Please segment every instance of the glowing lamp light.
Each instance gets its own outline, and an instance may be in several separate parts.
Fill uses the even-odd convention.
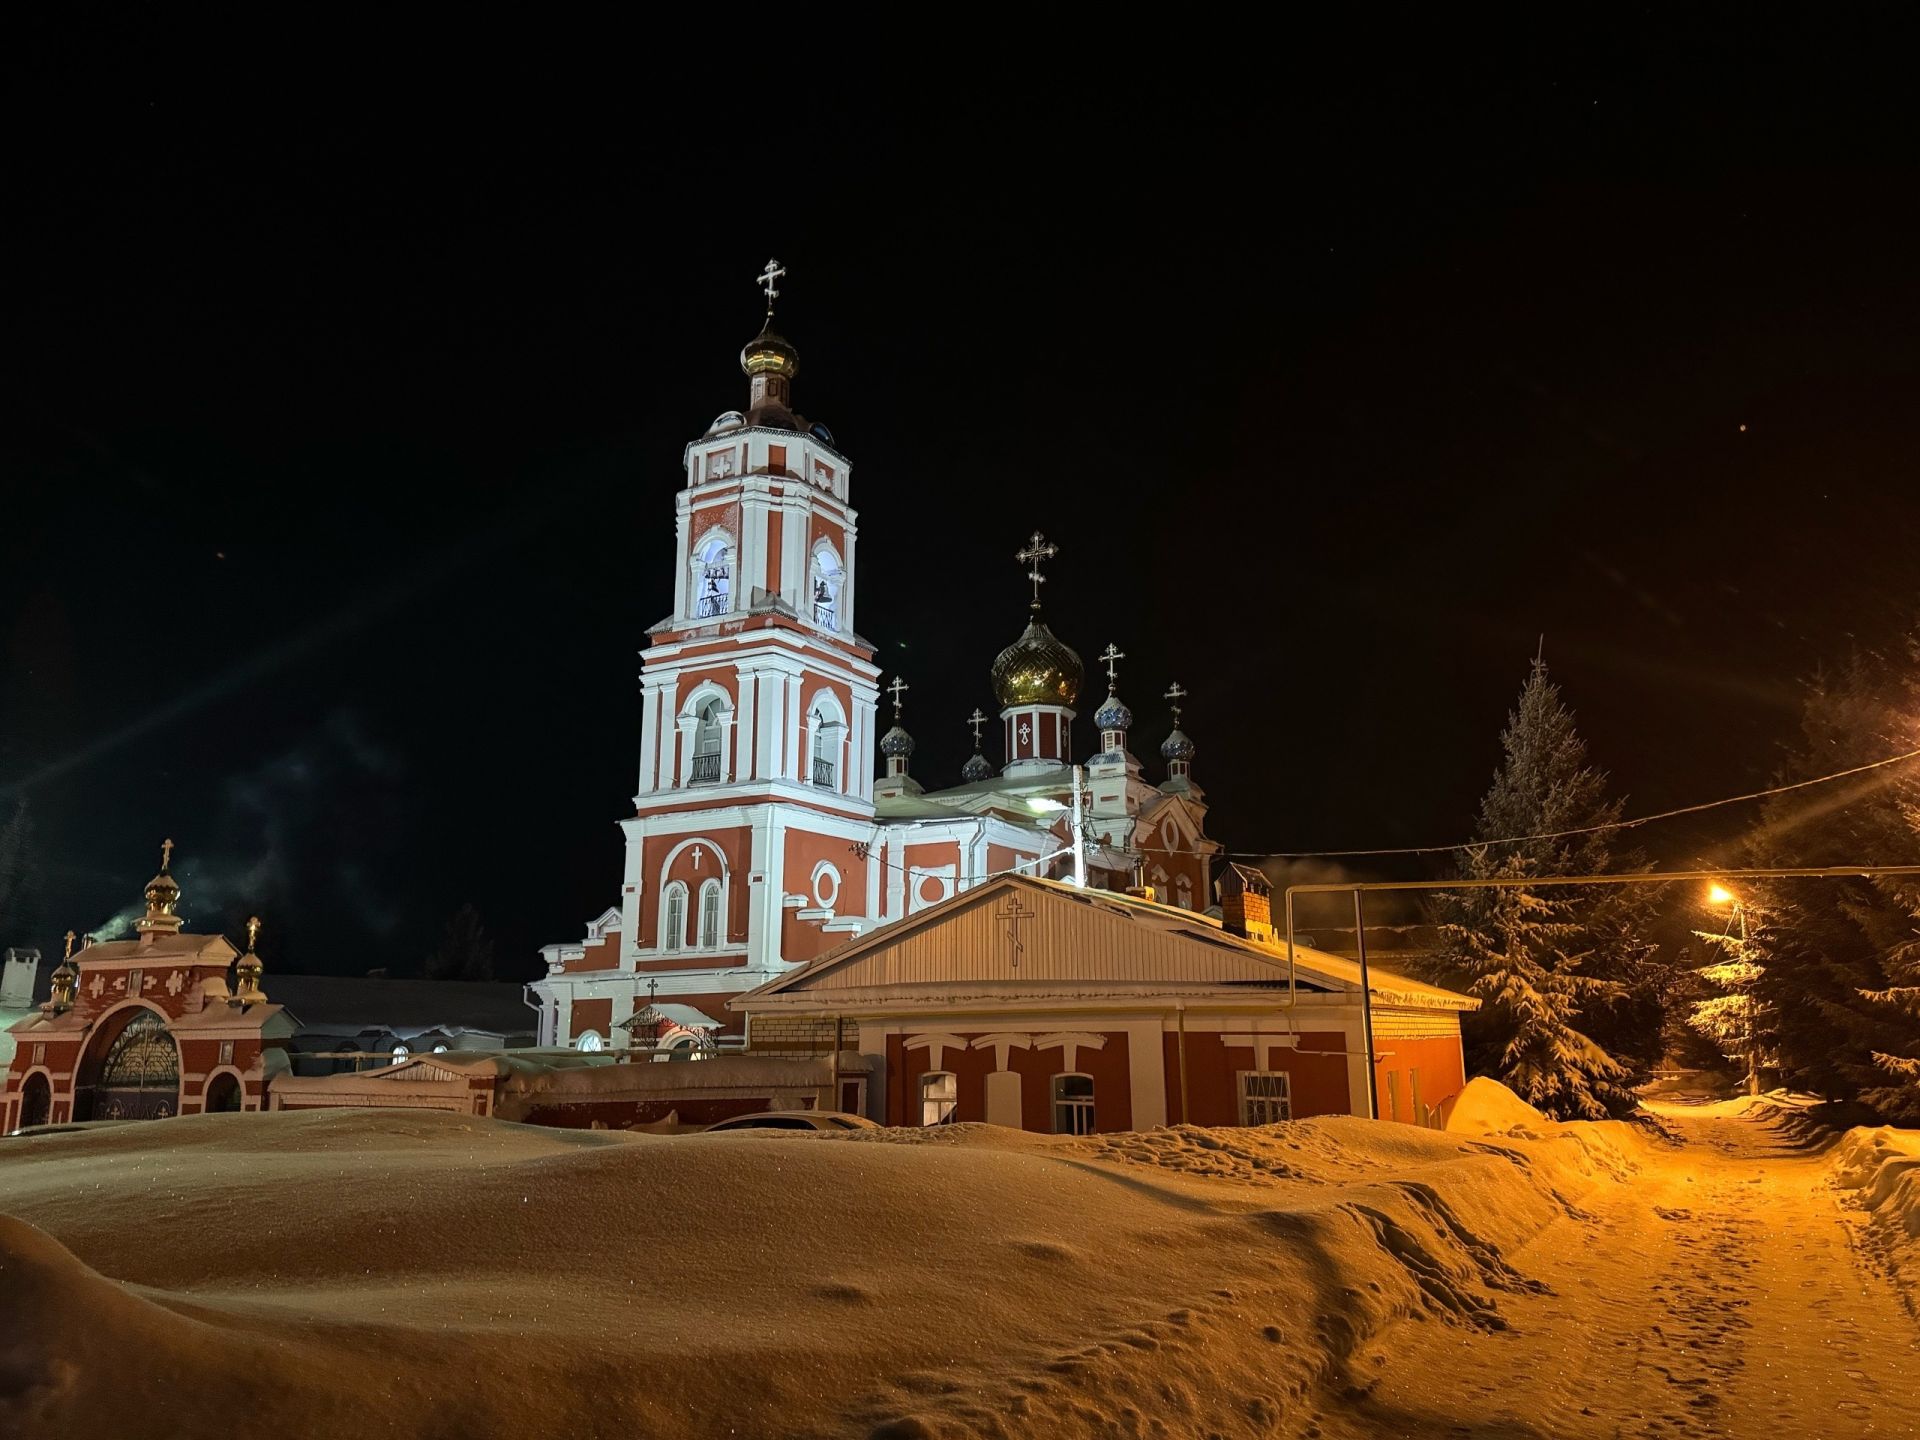
[[[1708,896],[1709,903],[1716,906],[1721,906],[1736,903],[1737,897],[1728,889],[1716,882],[1710,885]]]
[[[1070,808],[1058,801],[1043,797],[1031,797],[1026,802],[1029,808],[1037,814],[1050,814],[1060,812]]]

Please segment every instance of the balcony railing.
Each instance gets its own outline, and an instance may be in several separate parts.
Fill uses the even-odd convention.
[[[728,597],[724,593],[704,595],[697,599],[695,614],[695,619],[713,618],[726,614],[728,607]]]
[[[717,754],[698,755],[693,756],[690,783],[695,784],[718,783],[721,778],[721,756]]]
[[[833,761],[816,757],[812,761],[812,781],[816,786],[837,787],[836,767]]]

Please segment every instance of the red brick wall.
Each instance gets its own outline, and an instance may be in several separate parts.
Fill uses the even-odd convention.
[[[1090,1032],[1103,1034],[1106,1042],[1099,1051],[1083,1046],[1076,1052],[1076,1072],[1093,1076],[1095,1089],[1095,1129],[1104,1133],[1132,1128],[1130,1070],[1127,1037],[1124,1032]],[[1053,1132],[1051,1079],[1064,1072],[1065,1052],[1058,1047],[1042,1050],[1014,1047],[1008,1051],[1007,1068],[1021,1076],[1022,1128],[1039,1133]],[[931,1051],[925,1048],[905,1049],[903,1036],[888,1037],[890,1084],[886,1110],[891,1125],[920,1125],[920,1078],[931,1070]],[[956,1074],[958,1097],[955,1118],[960,1121],[982,1121],[986,1119],[985,1078],[996,1069],[996,1051],[990,1048],[960,1051],[948,1047],[943,1053],[943,1067]],[[948,1031],[969,1040],[986,1031]]]
[[[574,999],[571,1009],[572,1036],[576,1038],[589,1030],[597,1031],[604,1040],[611,1038],[612,997],[594,997]]]
[[[1219,1034],[1187,1030],[1187,1123],[1205,1126],[1239,1125],[1237,1073],[1257,1068],[1256,1054],[1250,1047],[1224,1045]],[[1351,1113],[1345,1054],[1316,1054],[1304,1052],[1345,1050],[1345,1037],[1338,1032],[1302,1032],[1298,1051],[1275,1047],[1271,1053],[1272,1068],[1289,1074],[1293,1117]],[[1163,1035],[1169,1123],[1180,1123],[1179,1034],[1171,1029]]]
[[[584,953],[580,959],[569,961],[566,966],[567,971],[605,971],[619,968],[619,932],[612,932],[607,936],[585,946]]]
[[[681,851],[664,877],[660,872],[668,854],[688,839],[697,838],[726,857],[729,881],[726,926],[729,942],[744,944],[747,929],[748,881],[751,836],[746,826],[711,830],[697,837],[680,835],[647,837],[643,854],[641,919],[637,943],[650,948],[658,943],[661,899],[667,882],[678,878],[689,889],[686,913],[687,937],[683,942],[689,946],[697,933],[699,882],[719,875],[712,854],[702,856],[699,868],[694,867],[692,845]]]

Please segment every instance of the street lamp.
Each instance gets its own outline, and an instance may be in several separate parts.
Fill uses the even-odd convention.
[[[1741,939],[1744,945],[1748,938],[1745,908],[1736,894],[1717,882],[1711,882],[1708,891],[1708,903],[1715,907],[1731,905],[1729,930],[1734,922],[1738,923]]]
[[[1027,806],[1038,815],[1056,814],[1071,809],[1074,869],[1073,883],[1078,887],[1086,888],[1085,851],[1083,829],[1082,778],[1081,766],[1076,765],[1071,768],[1073,793],[1071,807],[1047,797],[1029,797]]]
[[[1747,1046],[1748,1071],[1747,1086],[1749,1095],[1759,1095],[1759,1076],[1756,1015],[1757,1003],[1752,993],[1752,964],[1748,952],[1748,931],[1745,907],[1736,894],[1717,882],[1711,882],[1708,893],[1708,903],[1713,906],[1732,906],[1727,929],[1738,922],[1741,946],[1739,957],[1740,963],[1748,968],[1748,977],[1741,986],[1746,1002]]]

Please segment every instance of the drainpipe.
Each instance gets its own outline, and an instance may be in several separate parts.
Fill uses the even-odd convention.
[[[1180,1110],[1180,1124],[1189,1124],[1188,1109],[1188,1076],[1185,1017],[1185,1001],[1178,1001],[1176,1005],[1178,1032],[1177,1044]]]

